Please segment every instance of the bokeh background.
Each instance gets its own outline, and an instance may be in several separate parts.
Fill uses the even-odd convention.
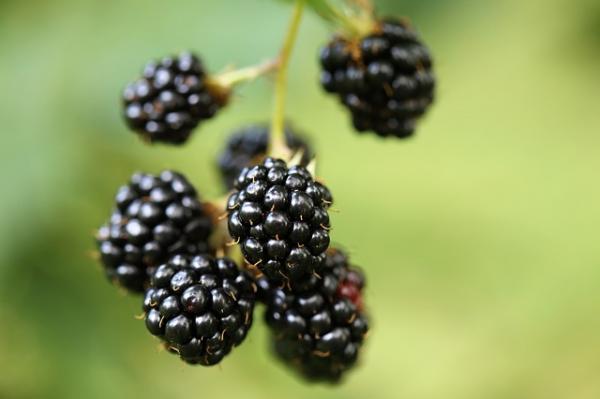
[[[92,232],[108,216],[115,191],[135,170],[155,172],[167,167],[184,171],[208,199],[222,194],[213,162],[228,131],[242,124],[266,120],[270,115],[272,82],[264,80],[240,90],[233,105],[200,129],[185,148],[149,147],[125,129],[119,114],[119,94],[124,83],[136,77],[145,60],[184,49],[199,50],[213,71],[232,63],[243,66],[268,58],[277,51],[291,10],[288,3],[264,0],[173,0],[166,2],[139,0],[1,0],[0,9],[0,398],[283,398],[362,398],[459,399],[478,398],[579,399],[600,397],[600,89],[600,5],[596,0],[376,1],[382,13],[409,15],[433,50],[440,84],[437,103],[420,127],[417,138],[402,142],[354,134],[345,113],[333,98],[322,95],[317,83],[316,51],[330,31],[315,15],[307,14],[292,62],[288,117],[308,134],[319,152],[319,172],[334,191],[339,212],[334,215],[334,239],[350,250],[355,261],[366,269],[369,279],[367,298],[375,323],[359,369],[338,387],[306,385],[269,357],[260,308],[248,340],[217,368],[191,368],[163,351],[134,316],[140,313],[140,299],[124,295],[110,286],[89,254],[94,250]]]

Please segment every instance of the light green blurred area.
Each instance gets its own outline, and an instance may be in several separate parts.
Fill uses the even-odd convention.
[[[121,294],[106,282],[99,267],[88,255],[94,250],[92,232],[109,215],[114,191],[136,170],[155,172],[167,167],[184,171],[208,199],[222,194],[213,162],[228,131],[245,123],[267,120],[271,106],[271,83],[263,80],[240,91],[233,104],[217,118],[204,124],[185,148],[147,147],[126,130],[119,116],[119,92],[148,59],[184,49],[198,50],[213,71],[232,63],[244,66],[270,57],[278,49],[291,9],[285,3],[265,0],[175,1],[3,0],[0,9],[0,398],[252,398],[583,399],[600,397],[600,124],[600,6],[593,0],[414,1],[378,2],[383,12],[410,15],[435,54],[439,88],[437,102],[412,140],[401,142],[354,134],[344,111],[333,98],[324,96],[317,85],[316,50],[327,39],[328,29],[313,15],[307,15],[291,67],[288,115],[297,127],[307,132],[319,153],[319,172],[333,191],[339,211],[333,218],[333,239],[351,251],[354,261],[366,269],[369,281],[367,299],[374,324],[359,367],[338,387],[308,386],[270,358],[260,308],[250,338],[217,368],[190,368],[163,351],[134,316],[140,312],[140,299]]]

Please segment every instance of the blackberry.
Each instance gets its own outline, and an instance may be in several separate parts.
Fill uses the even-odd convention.
[[[360,39],[350,39],[343,37],[336,37],[321,50],[320,60],[323,70],[321,77],[321,85],[328,92],[337,94],[342,103],[351,111],[354,127],[360,132],[372,130],[379,136],[392,136],[403,138],[413,135],[417,121],[426,111],[434,98],[435,79],[432,70],[432,61],[429,52],[413,29],[404,21],[389,19],[378,22],[372,33]]]
[[[180,253],[193,254],[209,252],[208,239],[212,230],[212,221],[205,213],[194,188],[182,175],[172,171],[163,171],[160,175],[154,176],[149,174],[137,173],[132,176],[129,183],[118,190],[115,200],[116,206],[109,221],[98,230],[97,243],[103,265],[109,278],[121,286],[133,292],[142,292],[154,267],[167,260],[169,256]]]
[[[310,380],[335,382],[340,380],[345,373],[355,365],[365,336],[368,330],[368,322],[362,305],[362,290],[364,286],[364,278],[361,272],[349,265],[346,255],[342,251],[329,249],[325,268],[321,279],[309,279],[305,288],[294,292],[285,287],[272,289],[265,316],[272,334],[272,344],[276,357],[296,370],[301,375]]]
[[[151,61],[145,67],[141,78],[127,85],[123,93],[124,116],[128,126],[150,142],[163,142],[173,144],[180,144],[186,141],[195,127],[203,120],[211,118],[226,103],[229,94],[227,89],[219,86],[210,81],[199,58],[192,53],[186,52],[174,57],[166,57],[159,61]]]
[[[265,156],[267,151],[269,136],[269,127],[265,125],[250,125],[234,132],[229,138],[218,160],[218,165],[223,183],[230,191],[233,187],[234,181],[241,172],[244,167],[252,165],[261,162]],[[294,151],[303,150],[301,165],[306,166],[312,157],[312,151],[306,142],[290,128],[286,126],[285,131],[285,136],[288,147]]]
[[[257,288],[256,299],[258,302],[266,304],[269,300],[272,288],[271,289],[271,284],[267,278],[263,274],[254,279]]]
[[[267,158],[260,165],[244,168],[235,183],[235,190],[230,196],[227,203],[228,221],[228,229],[232,238],[240,244],[242,252],[247,262],[255,266],[272,282],[285,281],[289,284],[320,270],[325,259],[325,252],[329,245],[330,240],[328,231],[330,227],[328,208],[332,201],[331,194],[325,186],[313,180],[311,175],[303,166],[293,166],[289,168],[285,162],[279,159]]]
[[[209,366],[219,363],[232,349],[244,340],[252,324],[256,287],[249,275],[239,270],[234,262],[227,258],[214,258],[209,255],[189,256],[177,255],[156,269],[151,278],[150,288],[146,292],[143,305],[145,313],[145,324],[150,333],[160,338],[168,350],[177,354],[187,363]]]

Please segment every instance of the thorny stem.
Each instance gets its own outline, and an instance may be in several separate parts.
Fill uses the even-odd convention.
[[[286,158],[290,152],[286,144],[284,132],[285,114],[285,103],[287,87],[287,78],[288,68],[291,52],[294,46],[304,7],[305,0],[296,0],[291,20],[279,57],[279,66],[276,78],[275,88],[274,103],[270,132],[269,149],[268,153],[275,157]]]

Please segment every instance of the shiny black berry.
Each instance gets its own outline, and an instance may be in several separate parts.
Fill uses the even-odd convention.
[[[239,244],[247,262],[256,266],[272,282],[284,281],[290,284],[320,270],[325,260],[325,251],[329,246],[329,218],[327,210],[331,204],[332,198],[328,189],[320,183],[315,181],[309,172],[302,166],[293,166],[289,168],[284,161],[270,158],[266,158],[262,164],[243,169],[235,183],[235,188],[228,201],[227,209],[229,233]]]
[[[117,284],[133,292],[142,292],[149,280],[149,275],[155,267],[164,262],[172,255],[181,253],[188,254],[196,254],[209,252],[208,239],[212,231],[212,221],[205,213],[194,188],[182,174],[171,171],[164,171],[159,176],[137,173],[132,176],[129,183],[118,190],[115,200],[116,206],[108,222],[99,229],[96,239],[102,263],[109,278]]]
[[[171,352],[176,353],[187,363],[209,366],[219,363],[232,349],[243,341],[252,324],[255,299],[257,287],[246,273],[239,270],[234,262],[227,258],[214,258],[210,255],[188,256],[176,255],[155,270],[151,278],[149,287],[145,294],[143,306],[145,313],[145,324],[150,333],[160,338]]]
[[[265,316],[271,331],[271,339],[275,356],[308,380],[334,382],[339,381],[345,373],[356,364],[365,337],[368,331],[368,320],[363,308],[362,291],[364,284],[362,273],[348,264],[347,256],[339,250],[329,249],[326,262],[320,279],[307,278],[304,287],[293,291],[286,287],[272,287],[267,298],[267,309]]]
[[[181,144],[187,140],[193,130],[201,121],[213,117],[226,102],[228,95],[227,90],[210,83],[200,60],[196,55],[186,52],[174,57],[166,57],[161,60],[149,62],[143,70],[143,77],[127,85],[123,93],[124,116],[128,126],[150,142],[161,142],[173,144]]]
[[[360,132],[373,131],[380,136],[408,137],[414,133],[416,122],[428,109],[434,98],[435,78],[432,71],[432,61],[429,52],[415,32],[407,23],[399,20],[388,19],[379,22],[371,34],[358,40],[341,37],[336,37],[322,49],[320,58],[322,67],[321,84],[326,91],[337,95],[342,103],[351,113],[354,127]]]
[[[229,138],[225,146],[218,159],[218,165],[223,183],[227,189],[232,189],[235,180],[244,167],[255,165],[262,161],[267,151],[269,126],[265,125],[250,125],[234,132]],[[286,127],[285,134],[287,146],[294,151],[303,150],[303,155],[301,161],[301,165],[307,165],[311,158],[312,152],[305,140],[293,131],[290,127]]]

